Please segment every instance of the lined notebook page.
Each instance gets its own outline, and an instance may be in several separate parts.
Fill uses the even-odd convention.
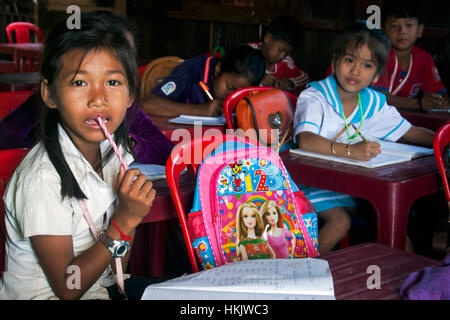
[[[147,287],[142,298],[144,300],[157,300],[161,299],[180,300],[234,299],[253,300],[271,299],[282,300],[314,300],[335,299],[334,294],[333,282],[327,261],[318,259],[304,258],[306,259],[263,259],[237,262],[177,278]]]
[[[328,155],[317,153],[305,151],[301,149],[290,149],[290,152],[293,153],[311,157],[343,163],[369,168],[374,168],[383,166],[391,164],[403,162],[411,160],[410,156],[402,156],[385,153],[378,154],[377,156],[368,161],[362,161],[346,158]]]

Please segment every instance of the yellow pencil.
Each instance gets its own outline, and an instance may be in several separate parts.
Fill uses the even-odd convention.
[[[199,83],[201,87],[207,95],[211,101],[214,100],[214,99],[210,93],[208,88],[206,84],[202,81],[199,81]]]
[[[353,123],[352,126],[357,133],[362,139],[364,142],[367,142],[367,140],[357,128]]]

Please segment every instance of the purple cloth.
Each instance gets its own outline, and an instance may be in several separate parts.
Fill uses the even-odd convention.
[[[5,118],[0,121],[0,150],[18,148],[30,148],[34,143],[36,139],[36,127],[38,126],[40,115],[38,100],[38,96],[35,92],[24,102],[17,108],[8,114]]]
[[[128,133],[136,142],[134,149],[136,156],[136,161],[143,163],[150,163],[164,165],[169,157],[174,146],[174,144],[162,133],[160,129],[153,124],[149,116],[135,103],[127,112],[127,117]],[[132,116],[136,109],[136,115]]]
[[[129,130],[129,134],[136,142],[135,151],[136,157],[136,161],[143,163],[151,163],[164,165],[170,154],[174,145],[152,122],[147,114],[146,115],[136,103],[126,111],[127,123]],[[26,101],[0,121],[0,150],[18,148],[31,148],[36,140],[36,128],[39,122],[40,114],[38,100],[38,95],[35,91]]]
[[[412,273],[403,284],[400,293],[401,297],[406,300],[450,300],[450,254],[448,254],[440,267],[436,267],[432,268],[428,267],[416,272]]]

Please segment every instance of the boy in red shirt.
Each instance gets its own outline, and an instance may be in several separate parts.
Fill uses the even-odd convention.
[[[310,80],[308,74],[295,65],[294,61],[289,55],[293,50],[299,47],[300,43],[300,36],[303,30],[302,26],[298,20],[292,16],[287,15],[284,15],[273,18],[267,26],[263,38],[263,42],[258,42],[248,43],[252,47],[261,50],[266,60],[266,73],[260,84],[264,86],[271,86],[285,90],[298,95],[305,87]]]
[[[428,110],[433,108],[446,109],[450,106],[449,96],[447,90],[442,82],[432,56],[426,51],[420,48],[415,45],[416,40],[422,36],[424,27],[419,10],[411,2],[397,1],[393,1],[388,3],[382,12],[385,20],[384,27],[385,31],[391,42],[391,48],[385,66],[384,74],[380,78],[372,87],[386,94],[388,103],[402,109]]]

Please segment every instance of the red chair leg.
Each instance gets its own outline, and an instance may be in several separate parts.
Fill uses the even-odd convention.
[[[150,273],[149,271],[151,277],[161,277],[164,273],[164,269],[166,249],[167,225],[167,220],[163,221],[154,222],[150,224],[150,231],[149,238],[150,248],[149,261]]]

